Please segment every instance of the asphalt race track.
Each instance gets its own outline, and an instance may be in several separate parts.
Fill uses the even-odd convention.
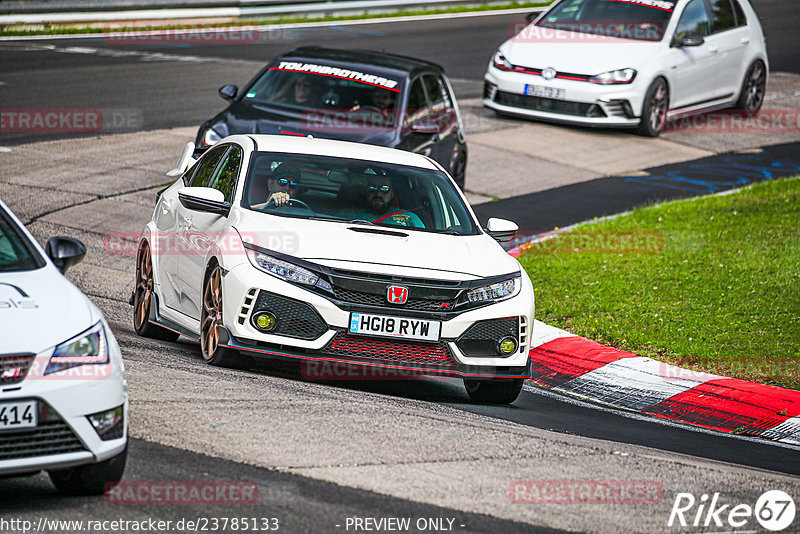
[[[195,342],[161,343],[139,338],[132,331],[127,297],[132,283],[133,258],[102,256],[102,235],[109,220],[139,229],[151,212],[153,192],[166,181],[163,174],[178,156],[177,148],[192,136],[197,125],[224,106],[215,90],[225,83],[244,84],[269,58],[292,47],[309,44],[382,50],[426,58],[442,64],[453,79],[459,99],[476,99],[487,59],[522,15],[492,15],[466,18],[283,30],[258,34],[249,42],[219,44],[120,42],[102,38],[0,42],[0,105],[4,108],[98,108],[134,111],[141,120],[136,135],[98,139],[83,133],[0,133],[0,146],[9,147],[17,159],[12,172],[26,175],[25,181],[5,181],[11,171],[0,167],[0,195],[42,241],[55,233],[76,236],[101,253],[89,258],[68,276],[101,307],[121,344],[129,374],[132,412],[128,481],[250,481],[258,486],[259,505],[235,507],[115,506],[96,498],[61,498],[43,475],[0,481],[0,517],[81,519],[276,516],[286,532],[343,532],[346,517],[445,517],[454,519],[457,532],[559,532],[563,531],[640,532],[663,531],[676,492],[721,492],[738,502],[751,501],[766,489],[799,487],[800,455],[796,449],[651,421],[557,397],[528,386],[513,407],[471,405],[459,381],[442,380],[307,383],[294,366],[263,364],[246,373],[207,367]],[[481,220],[498,213],[518,221],[522,229],[545,230],[667,199],[717,192],[755,181],[800,173],[800,144],[789,143],[750,153],[714,155],[697,161],[653,167],[636,176],[609,176],[475,206]],[[587,507],[509,503],[509,483],[521,479],[652,479],[664,484],[664,502],[653,505]],[[800,9],[789,2],[754,0],[768,38],[772,70],[800,73],[800,56],[796,48]],[[92,190],[93,181],[118,155],[120,175]],[[172,143],[166,154],[143,142],[148,131]],[[34,181],[37,156],[55,171]],[[57,163],[73,167],[71,182],[57,174]],[[125,159],[131,153],[141,153],[135,165]],[[59,159],[51,154],[58,150],[70,155]]]

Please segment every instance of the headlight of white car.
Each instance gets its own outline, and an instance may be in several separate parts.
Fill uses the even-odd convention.
[[[90,364],[107,364],[109,360],[108,344],[105,331],[101,321],[86,331],[56,347],[45,371],[45,375],[78,366]]]
[[[633,82],[637,73],[636,69],[626,68],[602,73],[591,77],[589,81],[593,83],[605,85],[618,84],[627,84]]]
[[[253,266],[262,271],[288,282],[296,283],[308,286],[316,286],[330,291],[331,287],[329,283],[310,270],[290,262],[251,248],[246,248],[248,258]]]
[[[467,302],[473,303],[491,301],[497,302],[511,298],[519,294],[521,287],[520,277],[517,276],[513,278],[467,291],[462,299]]]
[[[498,49],[495,53],[492,60],[493,65],[497,68],[503,70],[507,71],[511,71],[513,68],[512,64],[508,61],[502,53]]]

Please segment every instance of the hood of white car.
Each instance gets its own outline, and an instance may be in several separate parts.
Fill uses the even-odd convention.
[[[418,276],[460,280],[512,273],[520,270],[518,262],[506,253],[494,239],[485,234],[466,236],[445,235],[406,229],[402,227],[372,226],[274,216],[244,211],[236,227],[243,239],[265,248],[328,266],[364,271],[411,276],[409,269],[419,269]],[[396,233],[401,235],[388,235],[371,231]],[[254,232],[245,228],[261,229]]]
[[[655,49],[662,43],[658,42],[613,38],[604,36],[597,38],[597,42],[587,35],[587,41],[575,42],[575,37],[564,31],[547,29],[552,34],[546,39],[527,39],[523,37],[530,28],[526,28],[516,37],[508,40],[499,48],[507,60],[514,65],[542,69],[551,67],[560,72],[588,75],[594,75],[613,70],[628,68],[639,69],[641,65],[652,59]]]
[[[78,334],[100,320],[100,316],[94,310],[87,298],[52,266],[48,266],[33,271],[0,273],[0,354],[27,352],[37,353],[61,343]]]

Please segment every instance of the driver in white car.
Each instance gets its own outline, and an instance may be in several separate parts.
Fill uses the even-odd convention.
[[[281,163],[272,173],[271,177],[268,178],[268,186],[269,196],[266,204],[274,203],[277,206],[283,206],[288,204],[292,197],[296,192],[301,183],[299,170],[295,167],[288,163]]]

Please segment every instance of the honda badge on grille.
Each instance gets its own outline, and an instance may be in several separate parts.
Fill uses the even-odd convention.
[[[404,304],[407,302],[408,294],[408,288],[401,286],[388,286],[387,291],[387,301],[392,304]]]

